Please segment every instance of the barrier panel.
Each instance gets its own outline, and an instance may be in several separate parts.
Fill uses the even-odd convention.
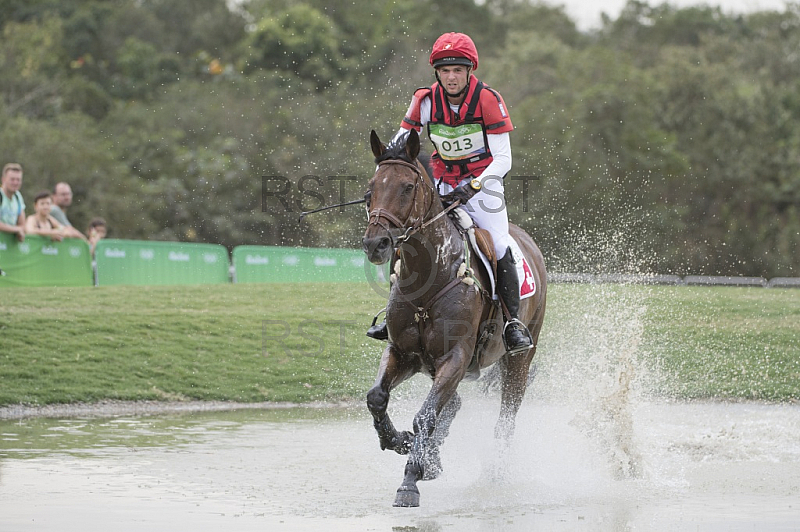
[[[770,279],[767,286],[770,288],[796,288],[800,289],[800,278],[778,277]]]
[[[165,285],[188,284],[216,284],[229,282],[229,264],[227,251],[223,245],[215,244],[108,239],[98,241],[96,252],[97,285]]]
[[[351,249],[277,247],[268,246],[238,246],[233,249],[232,260],[235,271],[235,279],[237,283],[275,283],[298,282],[358,282],[383,281],[385,277],[380,269],[367,261],[363,251]]]
[[[691,275],[683,277],[684,283],[688,286],[733,286],[742,287],[747,286],[766,287],[768,283],[766,279],[759,277],[718,276],[700,276]]]
[[[0,287],[25,287],[58,286],[72,287],[79,286],[91,286],[93,282],[90,249],[87,243],[80,239],[69,238],[59,242],[55,242],[46,237],[35,235],[28,235],[23,242],[19,242],[15,236],[7,233],[0,233],[0,269],[6,274],[0,277]]]

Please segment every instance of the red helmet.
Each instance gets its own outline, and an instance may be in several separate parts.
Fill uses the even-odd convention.
[[[461,65],[470,67],[474,70],[477,70],[478,64],[478,52],[471,38],[465,34],[452,32],[444,34],[437,39],[433,46],[429,62],[435,68],[447,65]]]

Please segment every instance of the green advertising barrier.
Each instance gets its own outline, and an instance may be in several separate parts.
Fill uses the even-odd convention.
[[[378,268],[366,261],[364,251],[349,249],[276,247],[261,246],[238,246],[233,249],[232,258],[237,283],[258,283],[315,282],[356,282],[383,281],[385,277]]]
[[[84,240],[71,238],[58,242],[36,235],[28,235],[23,242],[19,242],[14,235],[0,232],[0,269],[6,274],[0,277],[0,287],[79,286],[92,286],[93,280],[89,245]]]
[[[97,285],[165,285],[188,284],[216,284],[229,282],[229,264],[227,251],[223,245],[174,242],[103,239],[98,242],[96,250]]]

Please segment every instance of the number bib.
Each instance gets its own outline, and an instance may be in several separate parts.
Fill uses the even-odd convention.
[[[429,137],[435,146],[440,158],[445,161],[460,161],[477,158],[487,153],[483,128],[482,124],[477,123],[452,126],[439,123],[429,123],[428,128]]]

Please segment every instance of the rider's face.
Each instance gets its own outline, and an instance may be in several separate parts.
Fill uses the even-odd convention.
[[[469,74],[469,70],[466,66],[460,65],[441,66],[437,70],[440,80],[446,91],[450,95],[460,93],[467,85]]]

